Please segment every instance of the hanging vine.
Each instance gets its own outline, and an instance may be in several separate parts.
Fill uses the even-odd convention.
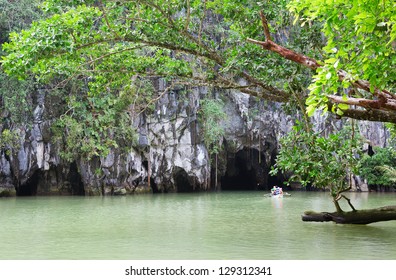
[[[215,188],[217,185],[218,153],[222,150],[223,139],[225,132],[224,127],[222,124],[227,116],[224,110],[224,102],[219,99],[202,99],[200,102],[199,119],[202,126],[202,130],[203,140],[205,145],[208,150],[210,157],[215,156]]]

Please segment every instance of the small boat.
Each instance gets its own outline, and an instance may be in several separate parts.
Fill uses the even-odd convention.
[[[264,194],[265,197],[279,198],[283,198],[285,196],[290,196],[292,195],[286,192],[285,192],[278,194],[274,194],[270,193],[268,194]]]
[[[284,193],[282,189],[283,188],[281,188],[277,186],[273,186],[269,195],[270,197],[279,198],[283,198]]]

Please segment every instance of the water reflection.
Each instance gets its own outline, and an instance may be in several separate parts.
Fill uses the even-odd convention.
[[[275,208],[282,208],[283,206],[283,199],[285,198],[270,197],[267,199],[271,199],[272,205]]]

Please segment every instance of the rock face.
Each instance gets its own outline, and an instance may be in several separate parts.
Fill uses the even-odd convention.
[[[269,176],[269,171],[277,153],[279,139],[290,130],[293,120],[283,112],[279,105],[256,99],[238,92],[229,92],[215,93],[224,99],[227,118],[222,123],[225,129],[225,136],[223,140],[223,149],[216,158],[210,156],[203,142],[198,116],[200,100],[210,95],[206,88],[198,88],[184,94],[174,91],[163,96],[157,102],[155,112],[149,115],[140,115],[137,121],[139,139],[137,147],[128,147],[129,152],[112,151],[105,157],[99,157],[88,160],[81,158],[71,163],[65,162],[59,155],[59,147],[51,140],[50,121],[43,117],[47,107],[45,95],[39,93],[32,124],[21,127],[20,149],[11,153],[1,150],[0,159],[0,196],[15,195],[121,195],[146,192],[187,192],[214,189],[232,190],[241,189],[268,189],[275,184],[280,184],[283,178]],[[369,123],[361,126],[373,126],[369,130],[378,129],[377,137],[370,140],[376,145],[386,145],[386,131],[378,124]],[[319,118],[317,122],[318,126],[324,125]],[[159,90],[164,89],[165,85],[160,83]]]

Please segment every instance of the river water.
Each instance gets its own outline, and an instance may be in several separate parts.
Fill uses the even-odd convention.
[[[121,197],[23,197],[0,199],[0,259],[187,259],[276,259],[280,260],[301,259],[307,260],[320,259],[362,259],[366,260],[379,259],[396,259],[396,221],[383,222],[366,225],[339,225],[332,223],[309,223],[301,221],[301,215],[305,210],[334,211],[328,192],[293,192],[292,196],[279,199],[265,197],[263,192],[219,192],[212,193],[140,195]],[[350,195],[357,209],[377,207],[396,204],[396,194],[352,193]]]

